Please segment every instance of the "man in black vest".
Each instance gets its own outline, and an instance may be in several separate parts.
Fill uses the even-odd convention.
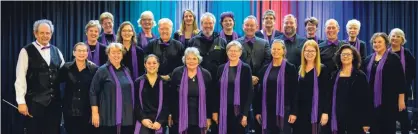
[[[27,117],[25,124],[28,134],[59,134],[61,114],[61,108],[60,93],[58,77],[58,70],[65,62],[61,53],[58,48],[49,43],[50,40],[54,31],[54,28],[51,21],[45,19],[36,21],[34,24],[33,30],[36,40],[30,44],[27,45],[20,51],[16,71],[16,80],[15,84],[16,94],[16,100],[18,104],[18,111],[23,115]]]

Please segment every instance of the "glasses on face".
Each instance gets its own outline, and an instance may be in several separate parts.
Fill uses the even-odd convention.
[[[74,50],[79,53],[83,53],[87,52],[87,50],[81,49],[76,49],[78,50]]]
[[[304,50],[305,53],[316,53],[316,50]]]
[[[141,21],[147,22],[151,22],[153,20],[151,19],[141,19]]]
[[[341,55],[340,53],[341,57],[351,57],[353,55],[350,53],[341,53]]]

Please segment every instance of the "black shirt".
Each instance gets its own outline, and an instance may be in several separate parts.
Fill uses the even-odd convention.
[[[142,50],[139,46],[135,46],[136,50],[137,63],[138,71],[138,77],[145,73],[144,60],[144,55],[143,48]],[[131,47],[133,47],[133,45],[131,45],[129,49],[123,48],[127,51],[126,52],[124,55],[121,63],[123,64],[131,70],[131,76],[134,81],[135,79],[133,73],[134,73],[133,68],[132,56],[132,51]]]
[[[166,45],[161,39],[157,39],[151,41],[144,50],[145,54],[147,55],[151,54],[155,54],[159,59],[160,65],[158,72],[161,75],[167,75],[171,73],[176,67],[183,65],[182,61],[182,57],[184,52],[184,48],[180,42],[179,41],[170,39]]]

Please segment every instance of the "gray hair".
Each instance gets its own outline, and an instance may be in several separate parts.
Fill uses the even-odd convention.
[[[191,54],[195,55],[198,59],[198,63],[200,64],[202,62],[203,58],[200,54],[199,50],[195,47],[190,47],[186,48],[186,49],[184,53],[184,57],[183,55],[182,60],[184,64],[186,63],[185,60],[187,55]]]
[[[346,25],[346,30],[348,31],[351,25],[352,26],[353,25],[358,27],[359,30],[361,26],[361,25],[360,21],[359,21],[355,19],[351,19],[353,20],[349,20]]]
[[[108,19],[112,20],[113,23],[114,19],[113,15],[109,12],[105,12],[101,14],[99,18],[100,23],[101,25],[104,19]]]
[[[403,41],[401,45],[404,45],[407,41],[405,37],[405,36],[404,32],[400,29],[399,28],[395,28],[393,29],[392,29],[389,35],[389,40],[391,40],[393,34],[394,35],[401,36],[401,37],[403,40]]]
[[[226,51],[228,51],[231,47],[235,46],[239,48],[241,51],[242,49],[242,44],[238,41],[234,40],[230,42],[229,42],[226,47]]]
[[[215,27],[216,22],[216,18],[215,17],[212,13],[208,12],[206,12],[201,16],[200,21],[201,25],[203,23],[203,19],[207,17],[211,18],[213,22],[213,23]]]
[[[389,38],[387,34],[383,32],[377,32],[379,33],[374,33],[371,38],[370,40],[370,44],[373,45],[374,40],[378,37],[382,37],[383,38],[385,42],[385,46],[388,47],[389,45]]]
[[[284,56],[282,57],[286,57],[287,50],[285,45],[284,40],[278,39],[276,39],[272,42],[271,47],[272,49],[273,47],[273,45],[277,43],[280,44],[281,44],[282,48],[284,51]]]
[[[105,51],[107,55],[110,53],[110,49],[112,48],[116,48],[120,50],[124,56],[125,52],[126,54],[126,50],[124,49],[122,44],[121,43],[113,42],[111,43],[107,46]]]
[[[294,19],[296,24],[294,25],[297,25],[297,18],[292,14],[288,14],[283,17],[284,18],[283,21],[284,22],[286,18],[290,18]],[[284,26],[284,23],[283,24]]]
[[[258,20],[257,19],[254,15],[250,15],[246,17],[243,22],[244,22],[245,25],[245,22],[249,20],[250,19],[255,20],[256,21],[256,25],[258,25]]]
[[[51,35],[54,31],[54,27],[51,21],[46,19],[41,19],[43,20],[38,20],[34,22],[33,27],[33,31],[36,32],[38,31],[38,27],[42,24],[46,24],[50,27],[51,33]]]
[[[101,26],[98,20],[90,20],[86,26],[85,27],[85,32],[87,33],[89,28],[94,27],[96,27],[98,30],[99,35],[101,32]]]
[[[340,29],[338,22],[334,19],[328,19],[325,24],[325,30],[331,22],[334,22],[339,30],[339,27]]]
[[[152,27],[155,27],[156,26],[156,22],[155,22],[153,13],[151,11],[147,10],[147,11],[142,12],[139,19],[137,21],[139,27],[142,27],[140,23],[142,17],[146,15],[147,15],[151,16],[153,25]]]
[[[73,51],[76,51],[76,48],[79,46],[84,46],[88,49],[89,46],[83,42],[79,42],[75,44],[73,48]]]
[[[266,11],[265,11],[263,15],[263,19],[268,15],[269,15],[273,16],[274,20],[275,18],[276,20],[275,11],[270,9]]]
[[[166,18],[163,18],[158,21],[158,25],[162,24],[163,23],[168,23],[172,29],[173,23],[170,19]]]

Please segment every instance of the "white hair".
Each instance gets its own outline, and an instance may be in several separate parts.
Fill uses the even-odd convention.
[[[186,62],[185,63],[186,55],[187,57],[190,53],[191,54],[195,55],[198,59],[198,63],[200,64],[202,62],[203,58],[200,54],[199,50],[195,47],[190,47],[186,48],[186,49],[184,53],[184,56],[182,58],[183,63],[185,64]]]
[[[245,21],[243,21],[245,25],[245,22],[251,19],[256,21],[256,25],[258,25],[258,22],[257,18],[253,15],[249,15],[251,16],[247,16],[244,20]]]
[[[38,27],[42,24],[46,24],[50,27],[51,33],[51,35],[54,31],[54,27],[51,21],[46,19],[41,19],[43,20],[38,20],[34,22],[33,27],[33,31],[36,32],[38,31]]]
[[[85,30],[86,34],[88,30],[90,27],[96,27],[97,28],[99,33],[101,33],[101,26],[98,20],[90,20],[86,26],[85,25]]]
[[[228,51],[231,47],[235,46],[239,48],[241,51],[242,49],[242,44],[238,41],[234,40],[230,42],[229,42],[226,47],[226,51]]]
[[[155,22],[153,13],[151,11],[147,10],[147,11],[142,12],[139,19],[137,21],[139,27],[142,27],[140,23],[142,17],[146,15],[149,15],[152,19],[153,26],[151,27],[155,27],[156,26],[156,22]]]
[[[167,18],[163,18],[158,21],[158,25],[160,25],[164,23],[168,23],[170,26],[171,28],[173,26],[173,22],[169,19]]]
[[[404,41],[400,44],[403,45],[407,42],[407,41],[405,37],[405,34],[404,33],[401,29],[397,28],[393,28],[395,29],[392,29],[389,35],[389,40],[391,40],[393,34],[394,35],[401,36],[401,37],[403,40]]]
[[[208,17],[211,18],[212,22],[213,20],[214,27],[216,23],[216,18],[215,17],[212,13],[208,12],[206,12],[201,16],[200,21],[201,25],[203,23],[203,19]]]
[[[339,30],[339,27],[340,29],[338,22],[334,19],[328,19],[325,24],[325,30],[331,22],[334,22]]]
[[[348,31],[350,27],[354,25],[355,26],[359,29],[360,29],[361,25],[360,21],[359,21],[355,19],[351,19],[353,20],[349,20],[346,25],[346,30]]]
[[[126,52],[126,50],[124,49],[122,44],[121,43],[113,42],[111,43],[107,46],[105,51],[107,55],[111,52],[110,51],[111,48],[115,48],[119,49],[122,53],[123,54],[127,53]]]

